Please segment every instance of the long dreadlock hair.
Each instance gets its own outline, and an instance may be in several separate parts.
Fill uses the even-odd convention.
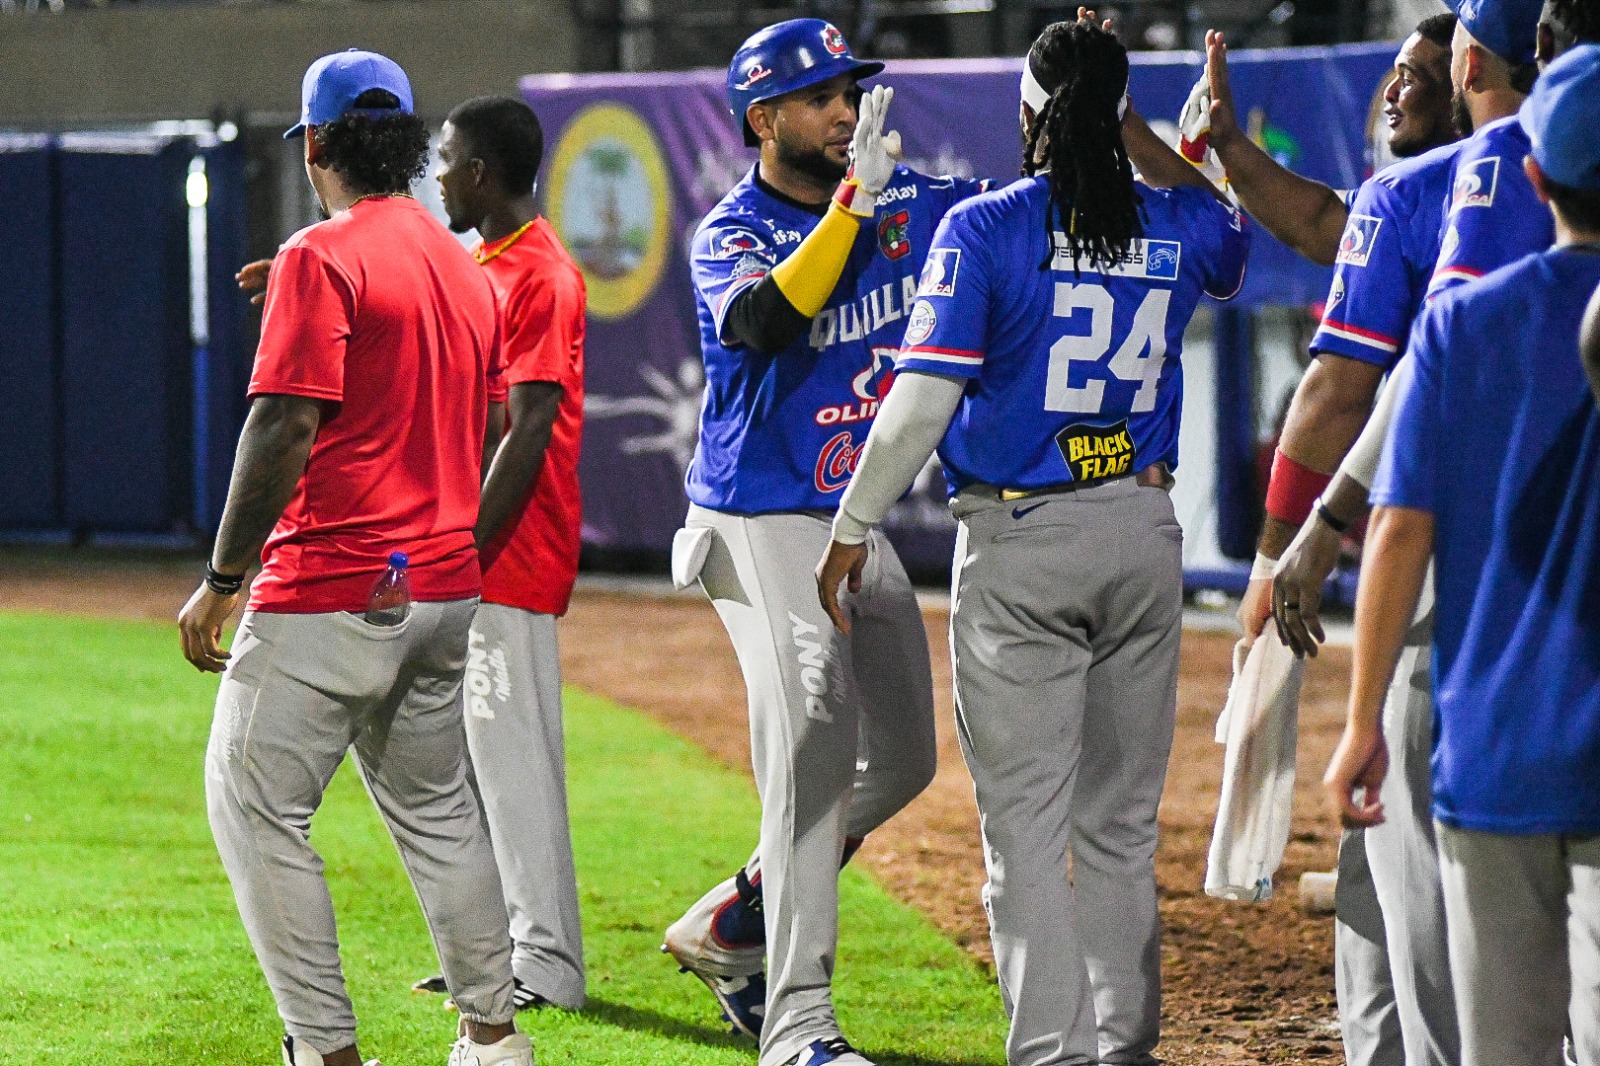
[[[1048,26],[1032,45],[1026,60],[1041,88],[1051,97],[1031,126],[1025,148],[1023,174],[1031,177],[1047,169],[1051,195],[1045,229],[1052,248],[1043,265],[1047,267],[1056,250],[1056,219],[1065,235],[1064,252],[1072,258],[1075,272],[1081,258],[1091,266],[1113,264],[1121,260],[1143,231],[1133,173],[1121,136],[1119,106],[1127,87],[1129,66],[1126,49],[1112,33],[1086,22],[1061,21]]]

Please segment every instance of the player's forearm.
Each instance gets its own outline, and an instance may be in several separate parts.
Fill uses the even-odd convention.
[[[1156,134],[1142,117],[1130,106],[1122,122],[1123,142],[1131,162],[1146,185],[1156,188],[1173,188],[1187,186],[1204,188],[1223,202],[1228,202],[1203,174]]]
[[[287,505],[304,470],[321,421],[319,402],[297,396],[261,395],[253,400],[237,449],[227,498],[212,553],[211,566],[221,574],[243,574],[259,557],[264,545]]]
[[[945,434],[962,397],[964,381],[915,371],[898,375],[874,422],[857,468],[843,496],[833,529],[833,539],[844,544],[860,544],[870,529],[881,523],[887,512],[912,484]]]
[[[505,431],[505,403],[490,402],[487,410],[480,475],[480,487],[487,479],[497,450]]]
[[[1242,207],[1272,235],[1304,257],[1322,265],[1333,265],[1348,212],[1338,194],[1327,185],[1301,176],[1284,167],[1246,136],[1238,135],[1219,145],[1213,138],[1212,146]]]
[[[504,435],[495,451],[483,488],[474,535],[477,546],[481,552],[512,522],[525,503],[543,468],[563,392],[562,387],[552,382],[529,382],[512,386],[511,430]]]
[[[1352,683],[1348,712],[1351,723],[1370,728],[1380,721],[1384,701],[1407,631],[1412,623],[1433,549],[1434,519],[1430,512],[1398,507],[1380,507],[1375,510],[1368,534],[1356,604]]]
[[[764,354],[776,354],[785,350],[809,330],[813,316],[805,316],[791,304],[770,275],[735,297],[725,316],[723,333],[725,338]]]

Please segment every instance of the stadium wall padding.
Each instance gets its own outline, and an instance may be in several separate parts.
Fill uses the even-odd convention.
[[[5,281],[0,287],[0,527],[23,530],[48,528],[56,524],[60,513],[58,404],[57,277],[53,251],[56,220],[55,150],[48,137],[0,137],[0,277]]]

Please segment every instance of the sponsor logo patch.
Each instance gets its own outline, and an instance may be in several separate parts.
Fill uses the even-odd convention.
[[[909,212],[904,209],[884,216],[878,223],[878,238],[881,250],[886,257],[891,260],[902,258],[912,250],[908,234]]]
[[[915,200],[918,194],[917,185],[902,185],[888,188],[878,197],[878,206],[883,207],[904,200]]]
[[[1126,418],[1109,427],[1075,424],[1063,429],[1054,439],[1075,480],[1084,481],[1123,475],[1131,471],[1135,453]]]
[[[771,257],[761,253],[750,252],[743,255],[734,266],[731,273],[732,279],[736,280],[756,275],[762,275],[768,273],[774,265]]]
[[[1352,214],[1342,235],[1336,259],[1337,263],[1360,267],[1367,265],[1381,228],[1382,220],[1372,216]]]
[[[917,294],[918,297],[932,296],[941,297],[949,297],[954,295],[961,254],[960,249],[935,249],[930,252],[923,269]]]
[[[925,300],[919,299],[913,306],[904,340],[905,346],[914,346],[927,340],[932,333],[937,323],[937,315],[933,307]]]
[[[1494,201],[1497,188],[1500,157],[1488,157],[1473,162],[1456,177],[1452,192],[1451,211],[1472,207],[1491,207]]]
[[[765,251],[765,243],[754,234],[744,231],[733,231],[723,235],[717,242],[716,253],[717,258],[732,258],[754,252]]]
[[[772,75],[772,69],[757,63],[746,72],[744,81],[737,85],[737,89],[748,90],[761,81]]]
[[[859,461],[860,450],[856,447],[852,433],[848,431],[841,431],[827,441],[820,451],[814,474],[814,484],[819,492],[829,493],[839,491],[846,486]]]
[[[1080,265],[1080,271],[1097,273],[1109,277],[1124,277],[1163,281],[1177,281],[1181,259],[1181,242],[1173,241],[1137,239],[1123,258],[1112,267],[1097,266],[1092,268]],[[1053,269],[1067,271],[1073,270],[1073,259],[1064,246],[1064,234],[1058,240]]]

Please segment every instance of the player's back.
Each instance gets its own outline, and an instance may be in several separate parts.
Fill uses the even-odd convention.
[[[1143,234],[1121,261],[1109,268],[1071,259],[1054,213],[1054,246],[1045,228],[1050,190],[1044,177],[1023,180],[955,207],[936,240],[906,336],[900,366],[935,371],[982,366],[956,423],[967,430],[949,435],[940,453],[954,476],[953,490],[974,480],[1020,488],[1131,473],[1159,461],[1175,468],[1181,391],[1180,355],[1183,333],[1204,291],[1226,299],[1241,285],[1248,241],[1241,218],[1201,188],[1158,190],[1138,184]],[[983,304],[980,322],[972,296]]]
[[[410,553],[414,594],[420,601],[476,594],[479,580],[471,530],[476,519],[488,380],[496,354],[498,327],[495,298],[480,266],[425,209],[407,196],[368,199],[290,238],[274,263],[251,394],[286,393],[329,401],[304,475],[267,547],[264,577],[255,587],[255,600],[298,611],[353,609],[364,601],[368,576],[392,549]]]
[[[1546,249],[1555,241],[1552,215],[1539,200],[1524,170],[1524,159],[1532,148],[1526,132],[1515,115],[1486,124],[1461,144],[1452,166],[1451,186],[1441,231],[1439,256],[1427,294],[1430,299],[1452,285],[1478,278],[1526,255]]]

